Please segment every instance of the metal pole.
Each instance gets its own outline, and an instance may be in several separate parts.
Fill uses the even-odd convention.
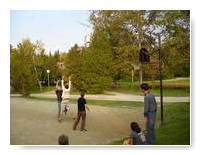
[[[49,86],[49,72],[48,74],[48,88]]]
[[[162,77],[162,65],[161,50],[161,41],[160,34],[158,34],[158,38],[159,48],[159,70],[160,84],[160,96],[161,110],[161,125],[163,122],[163,92]]]
[[[139,84],[142,84],[143,80],[143,77],[142,68],[140,68],[139,73]]]

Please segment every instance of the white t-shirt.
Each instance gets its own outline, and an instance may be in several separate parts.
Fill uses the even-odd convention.
[[[61,80],[61,84],[63,92],[62,96],[63,100],[67,100],[66,99],[68,100],[70,97],[71,84],[71,80],[69,80],[69,85],[68,89],[66,89],[64,84],[64,80]]]

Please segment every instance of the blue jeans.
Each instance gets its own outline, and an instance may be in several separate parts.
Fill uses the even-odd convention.
[[[61,102],[63,101],[58,101],[58,120],[60,120],[61,110]]]
[[[153,145],[155,141],[155,134],[154,130],[155,122],[156,115],[156,111],[152,111],[154,112],[149,112],[147,117],[146,128],[146,144],[149,145]]]

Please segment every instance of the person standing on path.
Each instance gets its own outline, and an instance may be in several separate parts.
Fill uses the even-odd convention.
[[[84,94],[82,93],[80,98],[78,100],[78,111],[77,118],[74,124],[73,129],[74,130],[76,130],[76,128],[80,120],[81,117],[82,119],[81,126],[81,130],[79,131],[87,131],[86,127],[85,129],[86,115],[86,108],[89,112],[90,110],[86,104],[87,104],[86,101],[85,97],[84,99]]]
[[[71,77],[69,77],[69,81],[67,85],[65,85],[65,80],[64,82],[65,76],[63,76],[61,81],[61,85],[63,92],[62,96],[63,100],[66,100],[66,102],[69,102],[70,95],[71,85]]]
[[[65,78],[63,75],[61,82],[61,86],[63,91],[62,96],[62,100],[63,98],[62,104],[66,106],[65,107],[69,113],[70,113],[72,118],[75,120],[75,117],[73,112],[71,111],[69,99],[70,99],[70,95],[71,85],[71,78],[69,75],[69,81],[67,85],[64,84],[64,80]]]
[[[61,81],[59,79],[56,84],[56,88],[55,92],[57,96],[58,104],[58,120],[60,123],[61,119],[61,107],[62,99],[62,95],[63,91],[59,85],[58,87],[58,83]]]
[[[155,96],[149,92],[149,85],[145,83],[141,84],[140,87],[143,94],[144,92],[144,116],[146,119],[146,144],[149,145],[153,145],[155,141],[155,131],[154,133],[155,121],[157,108],[157,104],[155,98]]]

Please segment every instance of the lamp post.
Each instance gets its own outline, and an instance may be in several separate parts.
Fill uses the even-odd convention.
[[[49,76],[50,70],[47,70],[48,78],[48,88],[49,86]]]
[[[158,58],[157,58],[154,56],[153,55],[153,53],[157,51],[157,50],[151,53],[147,53],[149,52],[144,48],[141,48],[140,51],[139,56],[139,60],[141,64],[145,64],[150,63],[150,56],[155,58],[156,59],[158,60],[159,66],[159,73],[160,89],[160,97],[161,113],[161,124],[163,124],[164,117],[163,114],[163,90],[162,75],[162,61],[161,46],[161,37],[159,33],[158,35]]]
[[[163,92],[162,77],[162,63],[161,48],[161,39],[160,34],[158,34],[158,38],[159,48],[159,73],[160,87],[160,97],[161,111],[161,124],[163,124]]]

